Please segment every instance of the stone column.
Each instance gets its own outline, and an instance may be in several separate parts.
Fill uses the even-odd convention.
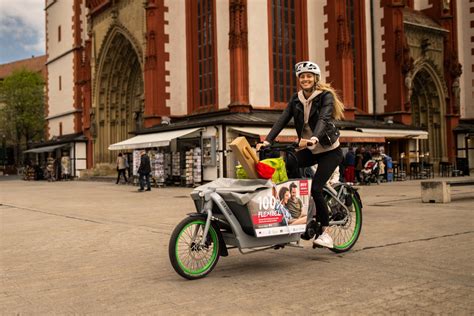
[[[91,75],[91,58],[92,46],[90,37],[90,33],[88,38],[85,42],[85,46],[83,58],[83,61],[81,65],[81,79],[82,101],[83,108],[82,117],[83,126],[82,126],[84,135],[87,139],[86,158],[86,168],[91,169],[93,166],[93,136],[91,132],[91,118],[92,110],[91,112],[92,102]]]
[[[247,4],[246,0],[231,0],[229,4],[230,18],[229,46],[230,56],[230,76],[231,80],[230,84],[231,96],[229,107],[232,111],[242,112],[246,112],[250,111],[251,107],[249,103],[249,86],[248,53],[247,22]]]
[[[394,116],[394,120],[410,125],[412,122],[410,111],[410,100],[406,100],[408,95],[406,77],[413,66],[410,58],[408,46],[406,42],[405,33],[403,22],[403,15],[404,1],[396,0],[389,0],[384,2],[384,17],[382,21],[382,25],[385,30],[385,51],[383,55],[383,60],[388,71],[385,75],[384,80],[388,88],[385,96],[386,104],[384,111],[388,115]]]
[[[165,44],[169,40],[165,32],[164,27],[165,23],[164,16],[166,9],[164,6],[164,0],[150,0],[145,4],[146,16],[146,47],[144,71],[144,93],[145,97],[144,114],[144,123],[145,127],[150,127],[161,123],[161,117],[170,115],[170,110],[166,105],[166,99],[168,99],[166,92],[166,84],[165,77],[166,73],[165,66],[165,62],[169,60],[169,56],[165,51]]]
[[[340,92],[345,108],[345,116],[346,120],[355,120],[354,95],[354,89],[353,76],[354,78],[352,47],[350,37],[350,33],[347,14],[346,1],[342,0],[333,0],[328,2],[326,9],[328,20],[327,32],[336,31],[336,36],[328,35],[329,47],[326,54],[329,60],[329,76],[326,81]]]

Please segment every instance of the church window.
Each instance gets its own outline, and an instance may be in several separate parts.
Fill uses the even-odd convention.
[[[280,107],[287,103],[292,94],[296,92],[297,88],[297,81],[294,72],[294,65],[298,62],[307,59],[307,33],[305,25],[307,24],[306,11],[306,0],[269,0],[270,33],[270,69],[272,106]]]
[[[353,69],[354,77],[353,75],[354,93],[354,105],[359,112],[368,113],[367,80],[367,63],[365,27],[365,5],[364,1],[352,0],[346,0],[346,5],[352,52],[353,62]]]
[[[188,75],[188,97],[190,100],[189,112],[212,110],[217,106],[217,70],[216,39],[215,0],[192,0],[186,2],[187,25],[188,35],[187,43],[188,57],[187,61],[190,68]]]

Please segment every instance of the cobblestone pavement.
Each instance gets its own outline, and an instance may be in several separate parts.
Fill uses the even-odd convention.
[[[453,187],[454,201],[449,204],[421,204],[419,180],[361,187],[360,191],[364,204],[364,220],[361,238],[352,251],[344,254],[336,254],[324,249],[313,250],[307,242],[304,249],[288,248],[245,255],[231,249],[229,257],[221,258],[214,271],[206,279],[187,281],[178,276],[170,265],[167,252],[170,234],[174,227],[193,207],[188,188],[172,188],[154,189],[150,192],[138,193],[135,187],[95,182],[30,182],[13,180],[0,182],[0,315],[25,314],[172,314],[230,314],[234,315],[327,314],[413,314],[428,315],[437,314],[474,315],[474,215],[473,211],[474,191],[472,187]]]

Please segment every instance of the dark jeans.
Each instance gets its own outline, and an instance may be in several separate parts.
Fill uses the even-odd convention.
[[[120,176],[123,175],[123,177],[126,183],[127,183],[127,178],[125,174],[125,169],[118,169],[117,182],[116,180],[117,185],[120,181]]]
[[[139,173],[139,180],[140,190],[143,190],[145,185],[145,181],[146,181],[147,189],[150,190],[151,190],[150,178],[150,174],[148,173]]]
[[[295,154],[297,162],[293,159],[288,159],[288,169],[309,167],[318,164],[317,170],[312,179],[311,193],[315,202],[316,210],[316,219],[324,226],[329,226],[329,218],[327,205],[323,195],[323,187],[329,179],[338,165],[342,162],[343,158],[342,150],[339,147],[330,151],[317,154],[313,154],[310,150],[306,149],[299,151]]]

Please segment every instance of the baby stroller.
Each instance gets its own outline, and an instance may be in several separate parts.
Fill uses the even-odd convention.
[[[370,185],[371,183],[375,183],[380,184],[379,173],[379,163],[375,159],[371,159],[366,162],[363,169],[360,174],[361,176],[361,182],[364,184]]]

